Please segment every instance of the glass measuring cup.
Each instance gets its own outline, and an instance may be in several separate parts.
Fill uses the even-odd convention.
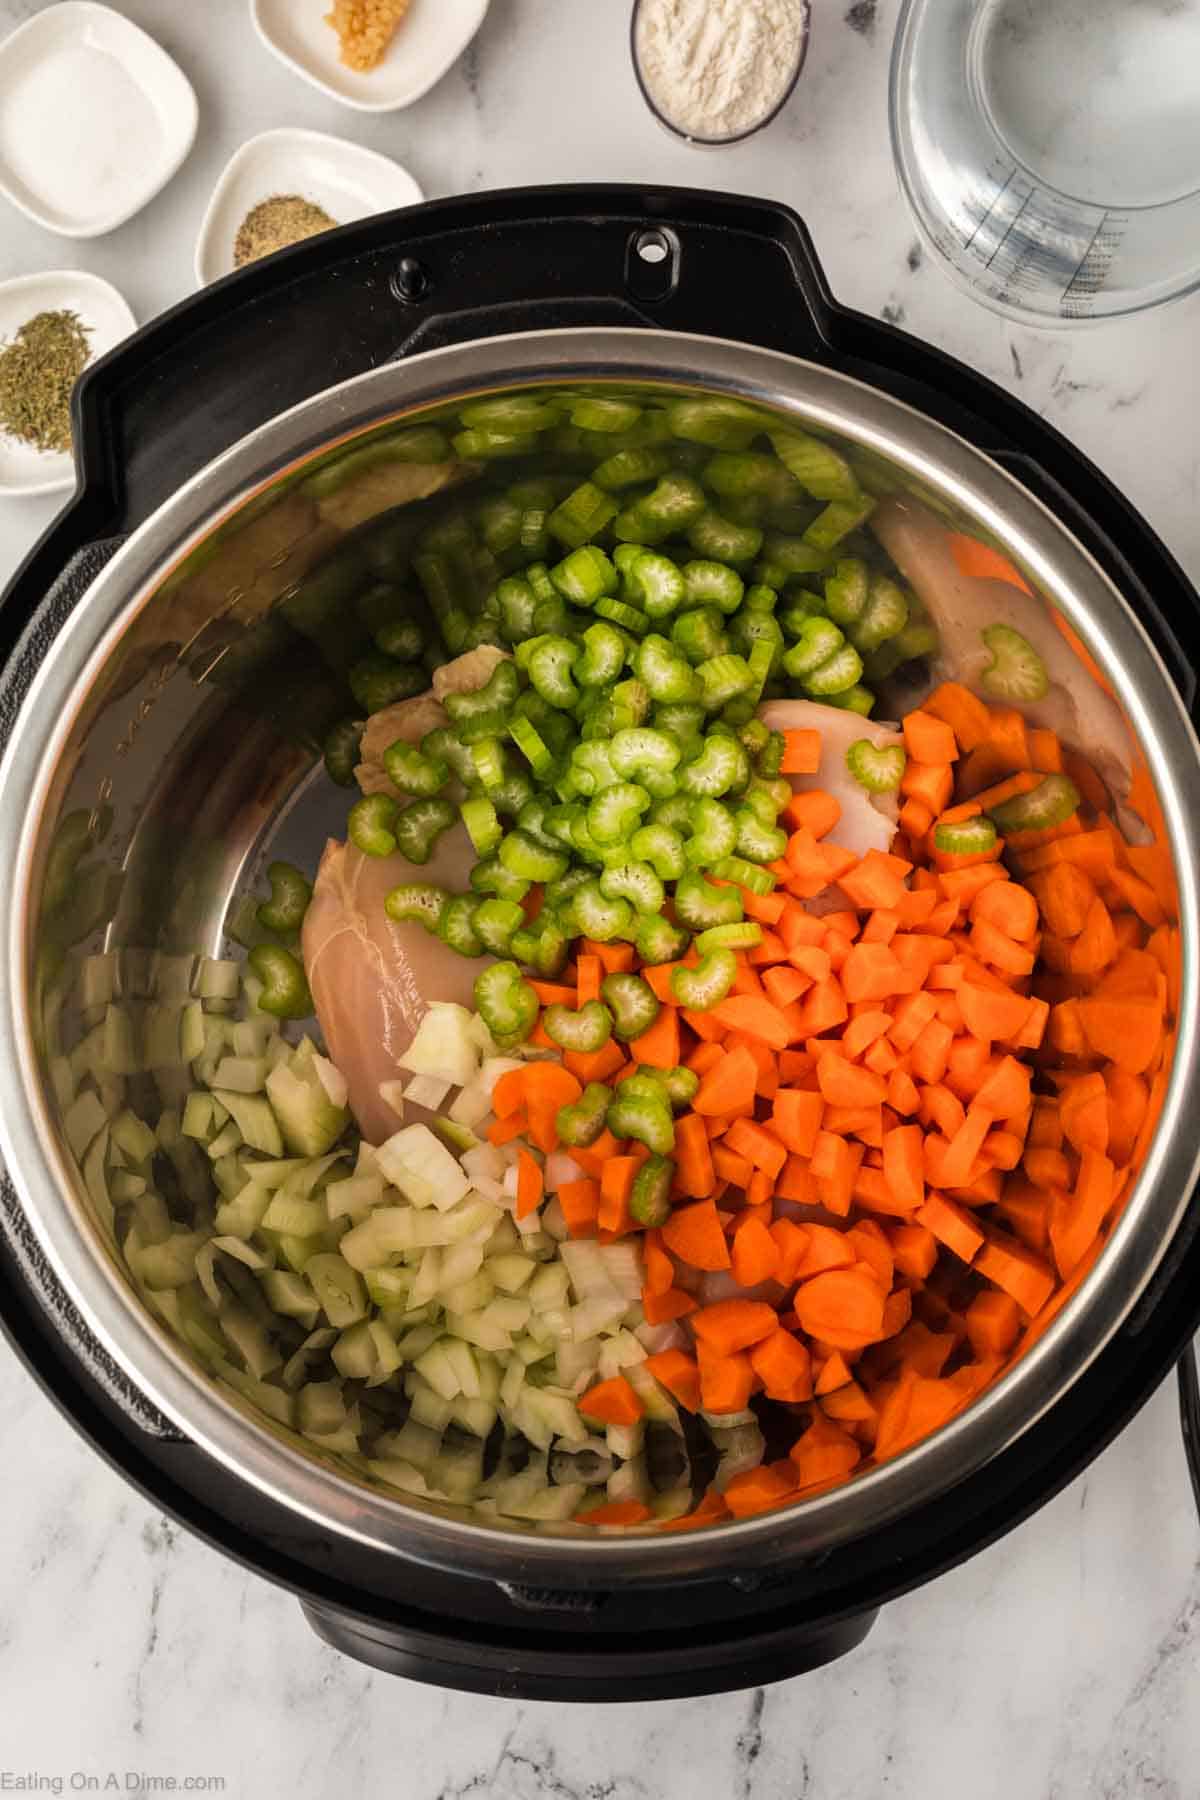
[[[1200,286],[1200,0],[904,0],[893,52],[890,104],[893,149],[902,186],[924,235],[974,295],[1001,312],[1045,323],[1105,318],[1155,305]]]

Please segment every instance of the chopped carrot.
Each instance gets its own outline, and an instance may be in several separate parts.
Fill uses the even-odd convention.
[[[1053,1198],[1050,1214],[1050,1238],[1057,1269],[1063,1279],[1069,1277],[1090,1248],[1114,1199],[1115,1189],[1115,1166],[1104,1153],[1088,1149],[1082,1153],[1076,1186],[1072,1193],[1059,1192]]]
[[[888,998],[906,992],[908,979],[892,948],[886,945],[859,943],[853,947],[841,971],[841,986],[847,1002]]]
[[[907,765],[901,780],[900,791],[907,801],[915,801],[928,810],[932,818],[936,820],[944,811],[953,793],[953,770],[949,763],[933,764],[911,761]]]
[[[675,1149],[676,1177],[680,1192],[689,1198],[703,1199],[712,1194],[717,1182],[709,1142],[702,1118],[692,1112],[677,1120]]]
[[[566,1052],[563,1059],[566,1068],[584,1085],[595,1082],[609,1083],[625,1065],[625,1058],[621,1047],[615,1039],[611,1039],[597,1052]]]
[[[702,1338],[696,1342],[702,1407],[706,1412],[730,1413],[744,1411],[752,1392],[755,1377],[752,1365],[744,1350],[722,1355],[711,1350]]]
[[[783,731],[784,747],[780,768],[781,775],[801,774],[805,775],[816,774],[820,768],[821,756],[821,732],[815,729],[791,729]]]
[[[1030,1102],[1030,1073],[1028,1067],[1009,1054],[999,1058],[975,1094],[974,1105],[998,1119],[1011,1119],[1020,1115]]]
[[[957,991],[966,1029],[976,1037],[985,1040],[1007,1039],[1019,1031],[1024,1024],[1030,1008],[1030,1001],[1023,995],[983,987],[972,981],[964,981]]]
[[[702,1307],[692,1318],[691,1323],[698,1340],[716,1355],[726,1357],[757,1343],[778,1329],[776,1311],[764,1302],[732,1298]]]
[[[748,1517],[781,1505],[793,1497],[796,1491],[796,1481],[794,1471],[785,1476],[775,1465],[761,1465],[733,1476],[725,1486],[724,1497],[730,1513],[737,1518]]]
[[[823,1363],[814,1381],[814,1393],[816,1397],[822,1398],[838,1390],[852,1380],[852,1373],[841,1351],[834,1350]]]
[[[726,1141],[731,1149],[751,1162],[754,1168],[764,1171],[773,1179],[779,1175],[786,1162],[788,1152],[773,1134],[750,1120],[738,1119],[732,1124],[726,1134]]]
[[[557,983],[530,979],[529,984],[536,994],[541,1005],[561,1004],[574,1008],[576,1004],[577,994],[576,988]]]
[[[700,1087],[693,1102],[694,1111],[707,1116],[726,1116],[745,1106],[753,1106],[758,1073],[757,1065],[747,1049],[739,1046],[726,1055],[703,1075]]]
[[[1015,564],[1001,552],[992,546],[961,532],[954,532],[948,540],[952,555],[959,573],[970,579],[990,579],[1006,582],[1032,597],[1034,592]]]
[[[859,1349],[878,1338],[883,1322],[884,1295],[866,1265],[856,1264],[850,1268],[827,1271],[802,1282],[796,1293],[794,1307],[799,1324],[811,1337],[818,1337],[840,1349]]]
[[[825,790],[812,789],[792,795],[780,815],[793,830],[808,830],[815,839],[820,839],[837,826],[841,816],[840,803]]]
[[[806,1346],[790,1332],[777,1327],[772,1333],[755,1343],[749,1350],[751,1366],[769,1398],[793,1404],[811,1400],[813,1393],[811,1356]]]
[[[652,1026],[629,1043],[629,1050],[636,1063],[661,1069],[671,1069],[679,1065],[681,1051],[678,1009],[672,1005],[663,1005]]]
[[[915,709],[905,715],[902,727],[907,753],[915,762],[947,764],[957,760],[959,752],[953,730],[945,721],[922,709]]]
[[[784,1286],[790,1286],[796,1278],[796,1271],[804,1257],[810,1240],[809,1228],[799,1226],[788,1218],[779,1218],[769,1226],[769,1231],[778,1251],[779,1261],[774,1277]]]
[[[661,1229],[665,1246],[684,1263],[694,1268],[710,1272],[731,1267],[730,1256],[714,1202],[710,1199],[675,1208]]]
[[[740,1219],[734,1231],[731,1248],[732,1273],[740,1286],[752,1287],[775,1276],[779,1270],[781,1259],[780,1250],[767,1224],[760,1218],[751,1216]]]
[[[597,1220],[600,1230],[621,1231],[632,1222],[629,1210],[629,1201],[640,1160],[631,1155],[609,1157],[604,1163],[600,1176],[600,1198]]]
[[[893,859],[876,850],[869,850],[857,866],[839,878],[839,886],[856,907],[863,911],[894,906],[905,892],[904,876],[891,867]]]
[[[937,1257],[937,1239],[925,1224],[904,1222],[889,1228],[889,1239],[896,1268],[911,1279],[922,1282],[932,1273]]]
[[[847,1061],[846,1056],[828,1055],[820,1058],[817,1065],[817,1076],[821,1096],[827,1105],[851,1107],[872,1107],[882,1103],[886,1094],[886,1084],[883,1078],[866,1069]]]
[[[558,1198],[569,1233],[574,1238],[594,1236],[597,1226],[600,1195],[599,1183],[587,1177],[560,1184],[557,1190]]]
[[[774,1097],[770,1126],[773,1133],[790,1153],[811,1158],[819,1129],[825,1103],[820,1092],[780,1087]]]
[[[921,1129],[911,1124],[892,1128],[883,1135],[883,1169],[884,1177],[900,1205],[915,1210],[923,1204],[925,1195]]]
[[[644,1367],[687,1411],[698,1411],[700,1403],[699,1370],[694,1359],[678,1348],[654,1353],[645,1359]]]
[[[1042,1260],[1016,1240],[1006,1240],[1001,1234],[993,1233],[985,1242],[975,1261],[975,1270],[1010,1295],[1028,1316],[1038,1313],[1054,1289],[1054,1273]]]
[[[768,926],[776,926],[788,904],[787,898],[778,892],[766,895],[758,895],[744,888],[740,890],[743,908],[746,917]]]
[[[789,1459],[795,1464],[798,1486],[803,1490],[839,1480],[852,1471],[862,1458],[862,1450],[851,1435],[824,1416],[819,1408],[814,1408],[808,1428],[789,1451]]]
[[[578,959],[577,992],[577,1003],[581,1007],[592,1000],[600,998],[601,983],[604,971],[599,957],[594,954],[581,954]]]
[[[863,1145],[852,1145],[849,1140],[823,1127],[817,1136],[810,1164],[811,1173],[815,1180],[820,1201],[830,1212],[843,1216],[849,1212],[856,1177],[863,1158]]]
[[[905,1068],[894,1069],[888,1079],[887,1104],[897,1113],[904,1117],[909,1117],[916,1112],[919,1102],[919,1094],[914,1081]]]
[[[755,967],[778,963],[784,960],[787,954],[786,945],[778,934],[766,928],[758,945],[751,948],[747,953],[747,960]]]
[[[968,1307],[965,1316],[967,1334],[977,1355],[1006,1355],[1015,1343],[1020,1331],[1020,1315],[1015,1301],[1007,1294],[989,1288],[978,1294]]]
[[[945,681],[923,702],[923,710],[949,725],[961,750],[969,752],[989,735],[991,721],[987,706],[965,687],[958,683]]]
[[[1156,1003],[1135,1000],[1083,997],[1075,1004],[1080,1027],[1088,1045],[1095,1054],[1106,1058],[1128,1073],[1138,1075],[1149,1069],[1162,1040],[1162,1008]]]
[[[598,1526],[630,1526],[643,1523],[653,1517],[651,1509],[641,1501],[627,1500],[614,1502],[606,1502],[586,1509],[574,1515],[575,1522]]]
[[[848,1241],[847,1234],[826,1225],[812,1224],[805,1227],[807,1239],[802,1255],[793,1273],[793,1279],[804,1281],[827,1271],[852,1267],[856,1259],[853,1245]]]
[[[580,953],[592,955],[598,958],[605,973],[627,972],[632,969],[634,958],[633,945],[621,942],[599,943],[585,938],[580,941]]]
[[[1097,1071],[1074,1078],[1061,1090],[1059,1100],[1059,1119],[1063,1135],[1076,1151],[1082,1153],[1091,1150],[1103,1153],[1107,1151],[1109,1138],[1109,1095],[1104,1076]]]
[[[793,966],[777,966],[766,970],[762,977],[765,994],[779,1008],[785,1008],[800,997],[812,985],[813,977],[805,974]]]
[[[727,1030],[735,1030],[757,1038],[776,1051],[782,1049],[795,1039],[783,1011],[766,999],[748,995],[731,995],[711,1008],[711,1016]]]
[[[620,1425],[633,1425],[645,1415],[643,1403],[626,1378],[619,1375],[595,1384],[578,1399],[580,1414],[605,1424]]]
[[[926,1227],[935,1237],[964,1262],[972,1262],[984,1242],[984,1236],[966,1209],[936,1192],[931,1192],[915,1216],[916,1222]]]
[[[908,1370],[902,1374],[880,1409],[874,1456],[879,1460],[898,1454],[948,1421],[965,1401],[945,1377],[927,1378]]]
[[[495,1120],[487,1129],[486,1135],[489,1142],[496,1147],[500,1147],[526,1134],[529,1129],[529,1121],[523,1108]]]
[[[665,1531],[689,1530],[703,1527],[727,1518],[729,1514],[723,1498],[714,1488],[710,1488],[698,1505],[689,1513],[667,1521],[660,1525],[659,1529]]]
[[[815,1203],[817,1199],[817,1187],[816,1180],[807,1161],[797,1155],[789,1155],[783,1171],[776,1181],[776,1193],[779,1198],[805,1203]]]
[[[515,1210],[515,1216],[519,1220],[534,1212],[540,1204],[544,1193],[544,1184],[541,1164],[523,1147],[518,1150],[518,1177]]]
[[[695,1310],[698,1303],[692,1295],[677,1287],[671,1286],[660,1294],[655,1294],[644,1288],[642,1295],[642,1304],[646,1322],[651,1325],[666,1324],[685,1316]]]

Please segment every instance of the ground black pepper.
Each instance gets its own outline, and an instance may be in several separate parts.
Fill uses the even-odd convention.
[[[238,230],[234,246],[234,265],[239,268],[261,257],[334,227],[338,222],[316,204],[298,195],[275,195],[257,204],[246,216]]]

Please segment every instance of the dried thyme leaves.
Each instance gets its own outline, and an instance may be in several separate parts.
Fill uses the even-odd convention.
[[[0,431],[45,452],[63,452],[71,450],[70,403],[73,387],[89,360],[88,331],[75,312],[65,310],[40,312],[27,320],[0,350]]]

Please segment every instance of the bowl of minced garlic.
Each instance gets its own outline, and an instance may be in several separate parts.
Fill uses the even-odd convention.
[[[411,0],[334,0],[333,10],[326,15],[326,22],[334,28],[339,40],[341,61],[347,67],[360,72],[370,72],[380,63],[410,8]]]
[[[416,101],[441,79],[471,41],[488,12],[489,0],[250,0],[252,18],[263,44],[296,74],[340,102],[361,111],[380,112],[398,109]]]

